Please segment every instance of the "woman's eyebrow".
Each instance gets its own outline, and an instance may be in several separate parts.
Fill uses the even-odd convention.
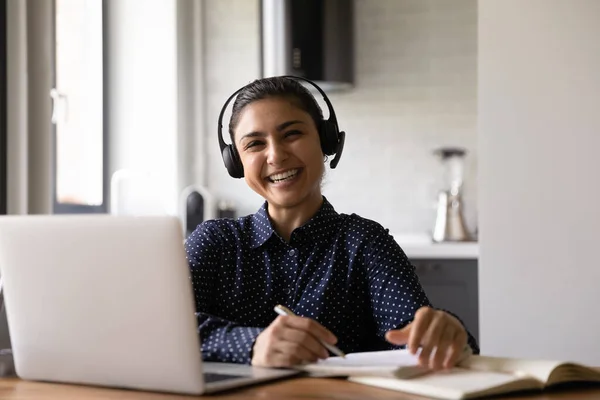
[[[239,140],[240,144],[244,139],[250,138],[259,137],[264,137],[267,135],[263,132],[255,131],[251,132],[250,132],[242,136]]]
[[[303,121],[297,120],[290,120],[292,121],[287,121],[281,124],[276,127],[277,130],[280,131],[294,124],[299,123],[304,123]]]

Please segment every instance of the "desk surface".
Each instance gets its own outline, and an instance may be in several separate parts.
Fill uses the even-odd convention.
[[[387,399],[421,400],[423,397],[353,383],[342,379],[294,378],[225,392],[220,394],[207,396],[215,400],[266,399],[290,400],[294,399],[299,400],[319,399],[352,400]],[[68,400],[93,399],[112,400],[146,400],[189,399],[194,397],[188,396],[122,390],[70,385],[23,381],[15,378],[0,379],[0,399],[27,400],[35,399],[44,400],[55,399]],[[577,400],[600,399],[600,386],[595,386],[548,391],[550,392],[515,395],[505,398],[513,400]],[[495,397],[500,399],[505,397]]]

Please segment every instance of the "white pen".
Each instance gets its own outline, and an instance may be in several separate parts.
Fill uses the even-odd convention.
[[[321,340],[319,340],[320,343],[330,351],[336,355],[340,357],[345,358],[346,355],[340,349]],[[277,305],[274,309],[275,312],[280,315],[284,315],[295,316],[295,314],[288,308],[282,305]]]

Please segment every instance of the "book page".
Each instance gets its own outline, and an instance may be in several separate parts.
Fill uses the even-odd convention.
[[[473,370],[482,371],[491,371],[509,373],[520,377],[528,376],[533,377],[543,383],[547,383],[549,378],[553,371],[563,363],[558,361],[540,360],[527,360],[521,359],[474,355],[461,362],[459,366]]]
[[[600,368],[593,368],[573,363],[564,363],[557,367],[551,374],[546,385],[550,385],[565,382],[585,381],[590,382],[600,382]]]
[[[409,393],[446,399],[458,399],[509,392],[517,390],[538,388],[542,386],[535,380],[530,378],[520,378],[510,374],[487,371],[477,371],[460,368],[454,368],[450,370],[440,371],[409,379],[402,379],[371,377],[349,377],[350,381]]]

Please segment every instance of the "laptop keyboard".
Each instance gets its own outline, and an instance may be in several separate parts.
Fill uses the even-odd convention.
[[[203,373],[205,383],[212,383],[229,380],[241,378],[243,378],[246,376],[238,375],[223,374],[215,373],[210,373],[207,372]]]

